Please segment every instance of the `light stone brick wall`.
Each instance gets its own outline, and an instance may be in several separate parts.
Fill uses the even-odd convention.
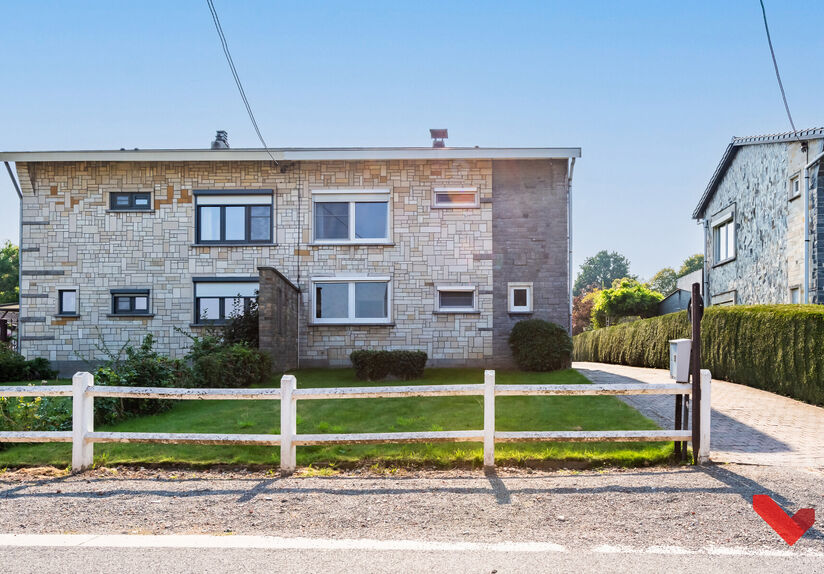
[[[22,262],[22,351],[29,357],[42,356],[65,366],[64,372],[82,366],[81,359],[101,360],[101,344],[115,350],[128,341],[135,345],[147,333],[153,333],[159,351],[176,357],[185,353],[190,340],[176,329],[188,330],[193,318],[193,276],[256,276],[258,267],[273,266],[298,285],[303,293],[299,336],[301,365],[347,365],[349,351],[359,348],[425,349],[435,364],[481,364],[492,355],[492,204],[492,161],[483,160],[453,160],[445,161],[282,162],[280,169],[266,162],[98,162],[17,164],[24,195]],[[194,189],[274,189],[276,193],[275,246],[194,246]],[[310,244],[311,189],[368,189],[390,189],[393,246],[318,246]],[[309,326],[310,276],[333,273],[362,273],[392,276],[394,326]],[[478,286],[480,315],[433,315],[437,283],[473,284]],[[152,318],[110,317],[110,288],[151,288]],[[437,186],[478,186],[482,201],[478,209],[430,209],[433,187]],[[152,192],[154,211],[139,213],[108,213],[109,191]],[[57,318],[57,290],[62,286],[79,288],[78,318]]]

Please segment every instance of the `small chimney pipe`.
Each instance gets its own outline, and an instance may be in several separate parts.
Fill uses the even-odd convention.
[[[215,140],[211,144],[211,149],[226,149],[230,147],[228,143],[228,135],[227,131],[223,130],[217,130]]]

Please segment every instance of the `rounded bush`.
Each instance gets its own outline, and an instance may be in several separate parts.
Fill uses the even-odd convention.
[[[509,338],[509,344],[516,362],[520,369],[530,371],[550,371],[570,368],[573,343],[566,330],[559,325],[540,319],[529,319],[517,323],[513,328]]]

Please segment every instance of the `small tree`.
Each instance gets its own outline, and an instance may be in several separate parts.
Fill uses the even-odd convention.
[[[595,328],[604,327],[618,319],[625,317],[638,316],[644,318],[652,317],[657,314],[658,303],[663,299],[663,295],[650,289],[636,280],[629,278],[616,280],[611,288],[601,291],[598,295],[592,310],[592,323]]]
[[[572,321],[572,336],[576,335],[588,329],[591,325],[591,321],[592,309],[600,289],[597,285],[590,285],[579,295],[573,298]]]
[[[228,345],[236,343],[243,343],[256,350],[259,346],[259,311],[257,301],[257,291],[255,297],[249,301],[247,305],[243,306],[237,305],[233,310],[227,323],[223,326],[222,333],[222,339]]]
[[[668,294],[675,290],[677,286],[677,274],[672,268],[666,267],[656,273],[649,282],[649,287],[654,291],[664,294]]]
[[[19,251],[18,246],[12,244],[8,240],[0,249],[0,304],[14,302],[18,301],[19,293]]]
[[[700,269],[703,269],[704,263],[704,254],[696,254],[686,258],[678,272],[678,277],[681,277],[687,274]]]
[[[573,287],[573,295],[580,295],[589,286],[594,284],[601,288],[607,287],[616,279],[627,277],[631,277],[629,270],[630,263],[628,259],[619,253],[602,250],[595,255],[586,259],[582,265]]]

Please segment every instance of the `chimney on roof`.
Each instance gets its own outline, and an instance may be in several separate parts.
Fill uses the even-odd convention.
[[[230,147],[228,143],[228,135],[227,131],[223,130],[218,130],[216,133],[216,138],[211,144],[211,149],[225,149]]]
[[[444,140],[448,138],[448,129],[430,129],[430,135],[433,140],[432,148],[444,148],[445,144]]]

